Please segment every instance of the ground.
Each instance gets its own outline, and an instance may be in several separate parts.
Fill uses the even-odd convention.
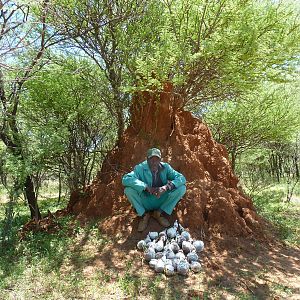
[[[21,241],[16,233],[28,219],[28,209],[24,203],[20,203],[14,208],[17,212],[12,230],[11,242],[0,250],[0,299],[127,299],[280,299],[300,299],[300,204],[282,204],[282,194],[271,191],[254,199],[260,214],[270,220],[269,235],[270,239],[258,240],[251,237],[246,238],[225,236],[203,236],[206,246],[201,255],[203,268],[201,272],[184,277],[177,275],[171,277],[155,274],[143,260],[143,254],[136,249],[136,243],[147,233],[133,234],[130,228],[128,236],[121,235],[109,236],[102,233],[99,229],[99,220],[94,220],[83,227],[71,216],[65,216],[57,219],[58,229],[55,233],[42,232],[38,233],[30,233]],[[66,203],[57,203],[57,198],[40,201],[42,214],[46,214],[48,210],[54,211],[60,207],[64,207]],[[151,219],[148,230],[159,229],[155,220]],[[2,220],[5,206],[0,204],[0,214]]]
[[[265,244],[249,239],[243,240],[235,238],[218,239],[208,243],[202,255],[203,271],[198,274],[191,274],[186,277],[179,276],[169,277],[155,274],[143,260],[143,256],[141,252],[135,249],[137,238],[129,238],[123,240],[116,238],[107,243],[104,248],[96,253],[83,239],[79,244],[78,251],[85,251],[93,253],[90,261],[81,268],[86,277],[93,277],[97,270],[102,270],[102,275],[106,280],[105,288],[102,295],[104,299],[116,299],[120,297],[127,299],[134,297],[138,299],[296,299],[300,299],[300,248],[287,246],[281,243]],[[124,287],[118,285],[120,276],[122,276],[122,284],[126,286],[124,295]],[[126,290],[129,295],[126,297]]]

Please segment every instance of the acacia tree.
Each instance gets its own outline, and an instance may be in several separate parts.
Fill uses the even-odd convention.
[[[26,168],[26,156],[24,152],[24,141],[21,134],[19,126],[18,114],[20,103],[20,98],[25,82],[35,74],[45,63],[42,58],[47,49],[55,43],[53,38],[57,33],[53,31],[49,33],[46,23],[46,19],[48,7],[48,0],[45,0],[31,7],[28,4],[11,1],[7,1],[1,2],[0,11],[0,23],[1,25],[0,38],[2,45],[0,49],[0,55],[3,63],[0,66],[0,87],[1,109],[1,124],[0,137],[7,149],[23,168],[23,172],[19,172],[19,176],[15,176],[14,191],[23,191],[27,200],[31,214],[31,218],[40,219],[41,217],[37,202],[30,168]],[[31,10],[35,10],[35,14],[31,14]]]
[[[275,143],[285,143],[292,139],[299,129],[300,118],[299,118],[300,108],[298,104],[298,100],[291,91],[281,85],[272,88],[269,84],[254,93],[248,98],[233,102],[220,102],[205,108],[206,112],[203,117],[213,131],[214,138],[219,142],[225,145],[231,156],[232,167],[235,167],[237,157],[247,150],[266,146],[264,145]]]
[[[26,151],[29,157],[33,157],[35,165],[39,165],[50,173],[56,173],[60,170],[64,177],[71,192],[84,188],[91,182],[105,154],[115,141],[116,126],[115,121],[104,106],[102,97],[99,97],[93,80],[89,80],[95,72],[94,64],[82,59],[76,60],[68,58],[52,59],[52,63],[39,72],[39,76],[28,81],[25,86],[26,92],[23,97],[20,117],[23,121],[24,133],[27,143]]]
[[[70,5],[58,0],[50,2],[54,28],[59,28],[70,41],[72,45],[78,47],[93,59],[106,75],[110,92],[114,95],[108,106],[119,117],[119,137],[124,128],[123,111],[128,104],[126,91],[133,92],[139,89],[160,88],[165,81],[172,81],[175,86],[175,93],[180,94],[184,100],[182,104],[191,109],[197,107],[202,101],[232,99],[248,92],[265,80],[286,80],[285,74],[294,72],[298,60],[299,42],[299,20],[292,7],[279,2],[250,0],[246,1],[204,1],[200,0],[184,1],[180,0],[168,1],[120,1],[112,3],[111,1],[73,1]]]
[[[75,47],[92,59],[105,76],[103,84],[107,86],[105,98],[103,100],[107,108],[116,119],[118,123],[118,136],[120,137],[124,130],[125,124],[124,110],[128,107],[128,95],[122,88],[126,78],[126,61],[128,53],[124,48],[125,44],[131,48],[128,44],[130,40],[130,32],[126,32],[127,27],[143,16],[147,1],[143,0],[114,2],[112,1],[75,1],[68,3],[64,1],[51,1],[52,26],[60,31],[62,36],[69,42],[65,46]]]

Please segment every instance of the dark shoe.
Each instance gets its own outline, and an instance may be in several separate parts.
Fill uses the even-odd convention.
[[[160,211],[157,210],[153,212],[153,218],[155,218],[158,222],[158,223],[164,227],[169,227],[170,225],[169,221],[165,218],[162,216]]]
[[[145,230],[147,228],[150,217],[150,214],[149,213],[145,213],[141,220],[140,221],[138,225],[138,231],[141,232]]]

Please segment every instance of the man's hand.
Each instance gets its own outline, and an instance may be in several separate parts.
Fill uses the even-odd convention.
[[[147,185],[146,190],[147,192],[152,195],[155,195],[156,191],[157,193],[157,188],[152,187],[148,187]]]
[[[158,198],[168,190],[168,185],[165,185],[161,187],[148,187],[147,185],[146,190],[149,194],[156,196]]]
[[[157,188],[157,189],[154,195],[158,198],[160,198],[161,195],[165,193],[168,189],[167,185],[164,185],[164,186]]]

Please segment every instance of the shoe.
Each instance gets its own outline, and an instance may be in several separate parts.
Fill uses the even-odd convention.
[[[158,223],[164,227],[169,227],[170,225],[169,221],[166,218],[162,216],[160,211],[157,210],[153,212],[153,218],[155,218],[158,222]]]
[[[143,231],[147,228],[150,217],[150,214],[149,213],[145,213],[141,220],[140,221],[138,225],[138,232],[142,232]]]

